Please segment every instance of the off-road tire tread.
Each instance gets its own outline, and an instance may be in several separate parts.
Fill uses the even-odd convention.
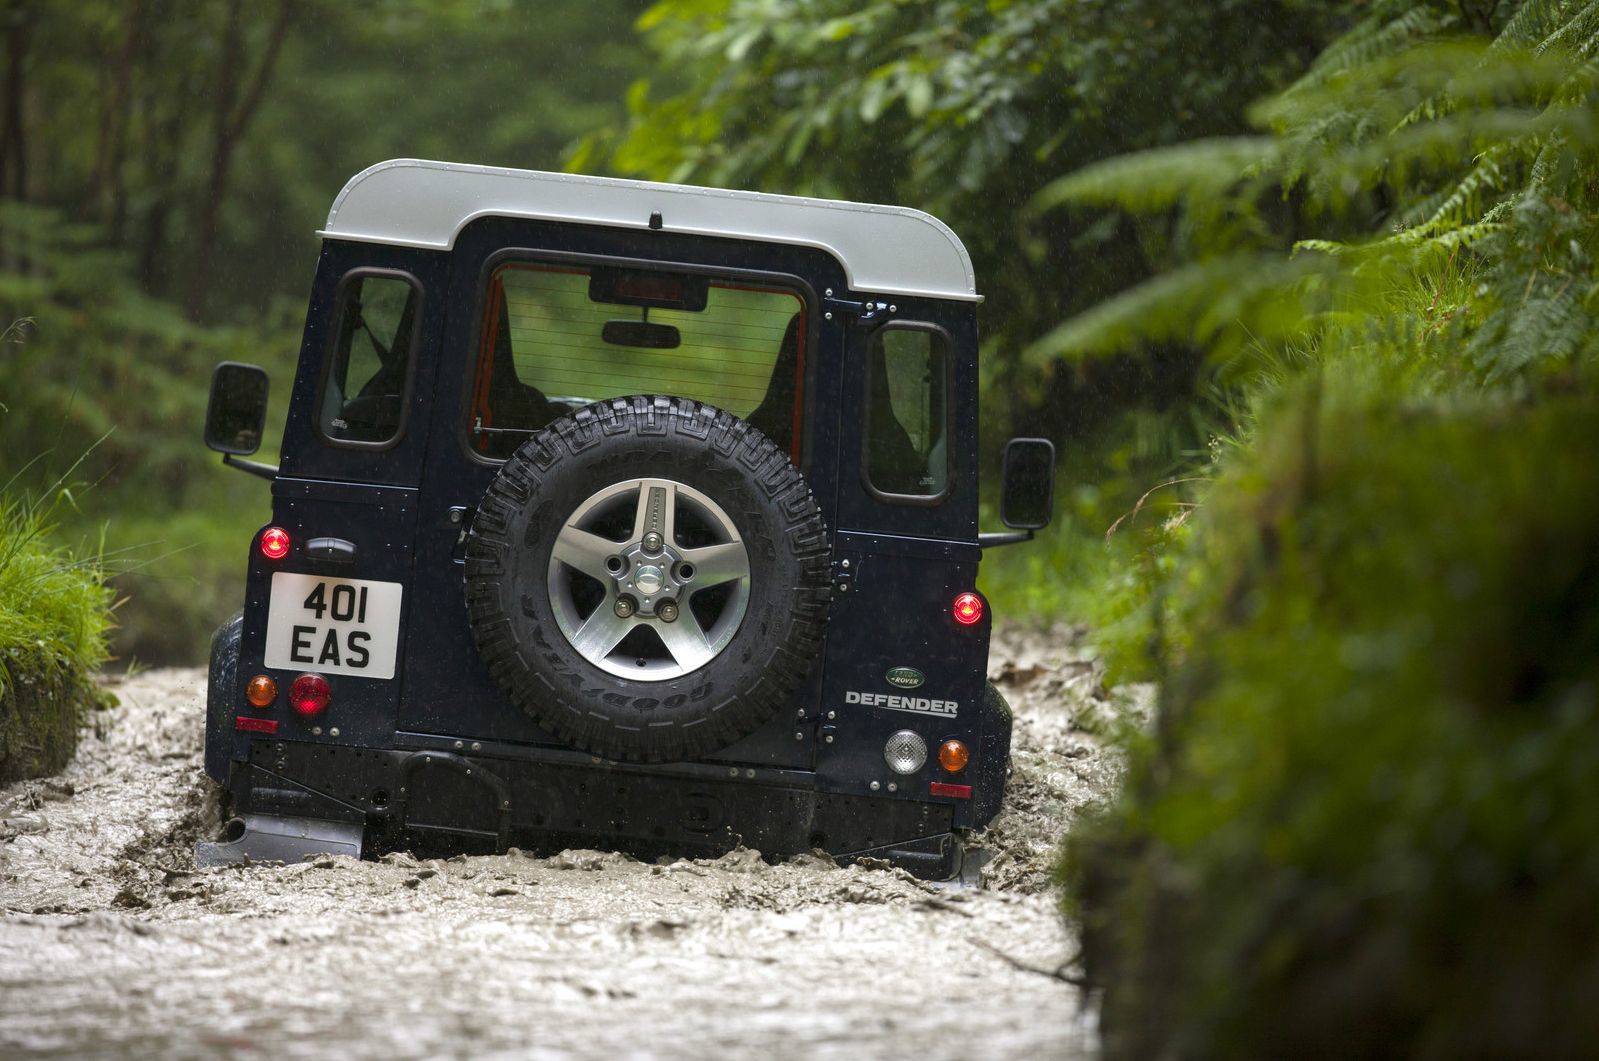
[[[482,661],[513,702],[541,726],[576,747],[610,759],[655,762],[699,758],[732,743],[769,721],[816,662],[826,625],[831,589],[830,544],[821,512],[802,474],[762,432],[731,414],[705,403],[667,396],[632,396],[596,403],[562,417],[533,435],[506,460],[480,503],[468,533],[465,554],[465,587],[469,621]],[[666,682],[639,682],[607,674],[577,657],[553,623],[531,623],[539,602],[528,602],[525,593],[547,594],[541,564],[535,564],[537,586],[512,571],[517,550],[535,549],[547,557],[548,534],[533,543],[522,541],[552,485],[593,465],[608,464],[612,482],[632,476],[628,465],[684,443],[690,455],[714,454],[717,463],[757,489],[771,511],[773,527],[794,576],[787,587],[752,587],[752,599],[737,636],[717,658],[691,674]],[[775,594],[776,600],[757,615],[756,592]],[[570,514],[554,512],[556,528]],[[690,697],[676,704],[665,704],[667,697]]]

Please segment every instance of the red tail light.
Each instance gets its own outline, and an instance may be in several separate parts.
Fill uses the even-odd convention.
[[[281,559],[290,552],[291,540],[287,531],[280,527],[273,526],[266,529],[262,534],[260,540],[260,549],[263,555],[269,559],[276,560]]]
[[[982,619],[984,610],[982,599],[974,593],[967,592],[959,595],[955,598],[952,609],[953,615],[958,623],[969,626],[977,623]]]
[[[294,709],[303,716],[308,717],[314,716],[325,710],[331,698],[330,686],[325,678],[318,674],[307,673],[299,676],[292,682],[289,692],[289,700]]]

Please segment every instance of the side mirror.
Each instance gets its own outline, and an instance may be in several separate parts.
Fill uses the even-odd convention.
[[[1039,530],[1051,523],[1054,501],[1055,450],[1050,440],[1035,438],[1016,438],[1007,444],[1004,456],[1000,513],[1002,522],[1008,527],[1026,530]]]
[[[225,454],[246,455],[255,453],[261,445],[268,400],[269,382],[266,372],[257,366],[233,362],[221,362],[214,369],[206,418],[204,438],[208,448]]]

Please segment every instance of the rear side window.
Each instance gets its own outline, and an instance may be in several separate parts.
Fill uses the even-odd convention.
[[[505,458],[538,428],[591,402],[632,394],[664,394],[704,401],[749,421],[798,462],[806,341],[805,303],[797,291],[787,287],[674,272],[596,265],[513,262],[496,268],[489,279],[468,428],[470,448],[487,458]]]
[[[320,406],[319,425],[323,438],[336,443],[384,445],[396,439],[402,427],[420,298],[419,287],[411,277],[389,273],[358,272],[347,277],[340,287],[331,349]]]
[[[949,486],[949,339],[940,328],[895,322],[874,333],[869,346],[865,471],[868,484],[878,494],[913,503],[932,503],[942,498]]]

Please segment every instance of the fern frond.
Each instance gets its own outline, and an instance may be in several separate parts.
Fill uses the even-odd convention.
[[[1141,344],[1175,342],[1211,344],[1222,330],[1242,323],[1254,336],[1276,338],[1305,331],[1311,324],[1301,285],[1318,274],[1340,276],[1325,260],[1307,256],[1287,261],[1272,253],[1231,255],[1186,265],[1138,285],[1061,324],[1022,352],[1024,360],[1038,366],[1056,359],[1072,360],[1133,350]]]
[[[1345,242],[1312,238],[1297,241],[1292,245],[1291,253],[1296,254],[1302,251],[1306,251],[1334,255],[1342,255],[1352,250],[1352,245]]]
[[[1067,203],[1118,205],[1130,210],[1150,212],[1163,210],[1186,200],[1222,194],[1235,185],[1272,167],[1280,152],[1280,145],[1269,137],[1239,137],[1202,140],[1117,157],[1091,164],[1048,185],[1033,198],[1032,208],[1044,211]]]
[[[1568,279],[1555,284],[1559,278],[1545,276],[1530,295],[1517,305],[1503,308],[1495,315],[1497,327],[1482,332],[1473,352],[1488,381],[1494,382],[1518,373],[1539,362],[1564,360],[1575,354],[1584,343],[1590,324],[1582,296],[1585,292],[1578,284]]]
[[[1349,199],[1351,188],[1373,187],[1379,180],[1411,185],[1416,174],[1434,173],[1467,163],[1482,152],[1502,144],[1510,150],[1533,150],[1540,140],[1564,128],[1557,116],[1517,109],[1499,109],[1487,111],[1464,111],[1445,119],[1414,125],[1382,139],[1329,152],[1315,166],[1313,185],[1320,197],[1337,204]]]
[[[1539,52],[1557,48],[1564,49],[1574,55],[1585,57],[1593,55],[1599,48],[1599,0],[1590,1],[1568,21],[1552,33],[1536,47]]]
[[[1528,49],[1541,45],[1558,32],[1566,22],[1566,10],[1574,5],[1569,0],[1523,0],[1491,44],[1491,49]]]
[[[1452,13],[1440,12],[1425,6],[1405,5],[1396,16],[1389,13],[1397,5],[1389,5],[1363,21],[1324,50],[1303,76],[1282,94],[1287,98],[1321,87],[1338,76],[1377,60],[1404,52],[1420,40],[1437,37],[1458,24],[1458,16]]]
[[[1403,234],[1415,239],[1430,236],[1449,226],[1463,225],[1482,214],[1485,196],[1506,191],[1521,172],[1525,172],[1524,163],[1517,165],[1521,157],[1509,144],[1495,144],[1482,153],[1466,176],[1400,213],[1401,224],[1405,226]]]

